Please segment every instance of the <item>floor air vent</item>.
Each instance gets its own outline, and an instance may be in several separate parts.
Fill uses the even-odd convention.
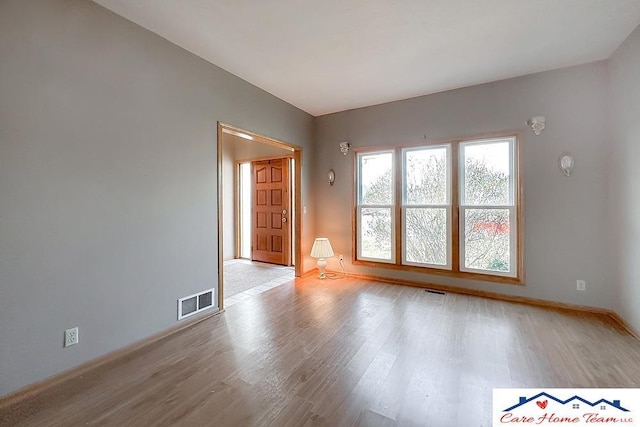
[[[422,301],[424,304],[432,306],[442,306],[444,302],[446,293],[442,291],[438,290],[429,289],[425,289],[425,292],[428,294]]]
[[[214,288],[203,292],[182,298],[178,299],[178,320],[179,320],[197,313],[209,308],[213,307],[214,295]]]

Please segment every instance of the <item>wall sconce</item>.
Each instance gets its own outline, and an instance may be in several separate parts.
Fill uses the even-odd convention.
[[[342,142],[338,145],[340,145],[340,149],[343,154],[344,155],[346,156],[348,154],[351,144],[347,142]]]
[[[568,177],[569,176],[571,175],[574,165],[574,159],[573,157],[570,153],[566,152],[560,155],[559,160],[559,166],[564,175]]]
[[[334,256],[334,253],[328,238],[316,238],[313,245],[310,256],[314,258],[318,258],[317,264],[319,271],[319,279],[326,279],[325,269],[326,270],[326,258]]]
[[[532,129],[535,135],[540,135],[545,128],[545,120],[546,120],[544,116],[535,116],[537,117],[533,117],[527,121],[527,125]]]
[[[328,181],[331,186],[333,186],[335,181],[335,173],[333,169],[330,169],[328,172]]]

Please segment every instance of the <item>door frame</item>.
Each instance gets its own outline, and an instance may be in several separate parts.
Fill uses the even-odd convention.
[[[241,247],[241,231],[239,225],[241,221],[241,204],[240,199],[242,195],[240,186],[241,176],[241,165],[248,164],[250,168],[252,163],[256,161],[260,161],[280,159],[287,159],[289,162],[289,186],[294,189],[294,192],[289,194],[289,198],[290,206],[295,206],[295,184],[294,180],[295,162],[293,167],[291,167],[291,162],[294,158],[293,153],[289,154],[283,154],[277,157],[270,156],[242,159],[236,159],[234,167],[235,176],[234,189],[234,220],[236,225],[235,236],[235,249],[234,254],[235,258],[242,258]],[[294,241],[295,216],[290,214],[291,229],[290,234],[290,240],[289,257],[291,261],[289,266],[295,266],[295,258],[294,254],[295,248]],[[294,209],[289,208],[290,212],[294,212]]]
[[[289,151],[294,161],[294,192],[295,204],[293,213],[294,217],[293,237],[294,247],[294,265],[296,278],[302,276],[301,238],[302,234],[302,187],[301,183],[302,177],[301,169],[302,163],[302,148],[296,145],[259,134],[218,121],[217,126],[217,197],[218,235],[218,274],[217,297],[218,307],[220,311],[224,310],[223,269],[224,264],[223,239],[224,228],[222,203],[223,193],[223,180],[222,155],[223,151],[222,142],[224,133],[273,146]]]

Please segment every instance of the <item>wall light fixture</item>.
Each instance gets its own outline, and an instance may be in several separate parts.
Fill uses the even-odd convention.
[[[571,175],[574,165],[574,160],[573,156],[569,153],[565,152],[560,155],[559,160],[559,166],[564,175],[568,177],[569,176]]]
[[[527,121],[527,125],[532,129],[535,135],[540,135],[545,128],[546,124],[545,125],[546,120],[544,116],[535,116],[537,117],[533,117]]]

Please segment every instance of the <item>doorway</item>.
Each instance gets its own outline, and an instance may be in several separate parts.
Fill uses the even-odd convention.
[[[237,178],[236,195],[237,228],[235,258],[291,266],[295,264],[294,230],[295,226],[295,182],[294,177],[295,161],[291,155],[285,157],[236,161]]]
[[[241,186],[246,187],[247,168],[243,164],[252,163],[264,166],[266,160],[268,166],[262,168],[261,172],[249,172],[251,185],[254,179],[265,185],[261,196],[251,194],[251,223],[260,223],[255,218],[256,204],[266,208],[265,201],[270,210],[263,212],[261,226],[268,225],[271,234],[254,237],[252,232],[252,246],[265,250],[265,244],[269,243],[270,258],[264,260],[285,266],[294,264],[295,276],[299,277],[301,273],[300,239],[301,233],[300,185],[301,179],[301,147],[218,122],[218,250],[218,307],[223,311],[225,303],[224,276],[225,262],[253,262],[240,259],[247,257],[247,245],[246,227],[247,217],[243,213],[242,197],[238,202],[238,195],[243,193]],[[290,182],[290,187],[285,190],[275,188],[278,180]],[[278,224],[283,231],[290,230],[287,244],[286,236],[278,231]],[[281,251],[284,257],[277,259],[273,255]],[[254,258],[255,253],[249,252],[250,258]]]

